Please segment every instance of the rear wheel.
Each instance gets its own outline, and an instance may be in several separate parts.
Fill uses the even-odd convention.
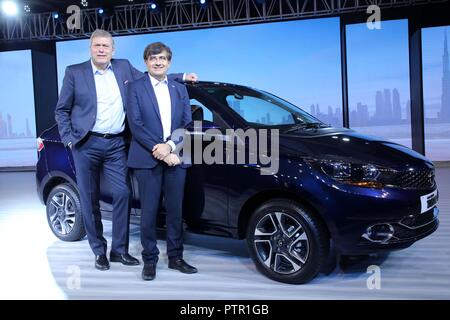
[[[310,210],[293,201],[286,199],[276,199],[267,202],[260,206],[251,217],[247,229],[247,242],[251,256],[258,270],[271,279],[281,282],[295,284],[300,284],[308,282],[318,274],[327,257],[329,248],[329,241],[325,227]]]
[[[86,234],[83,221],[79,196],[76,190],[71,185],[64,183],[53,188],[48,197],[46,202],[47,220],[52,232],[60,239],[64,241],[76,241],[82,239]]]

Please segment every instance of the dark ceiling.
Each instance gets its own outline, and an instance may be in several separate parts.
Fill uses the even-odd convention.
[[[73,5],[77,5],[81,8],[85,8],[81,4],[81,0],[17,0],[17,1],[22,9],[24,5],[28,5],[30,8],[32,13],[50,12],[55,11],[62,12],[66,10],[68,6]],[[150,2],[147,0],[134,0],[131,2],[127,0],[85,0],[90,5],[86,8],[93,8],[109,6],[126,5],[134,3],[138,4],[141,3]]]

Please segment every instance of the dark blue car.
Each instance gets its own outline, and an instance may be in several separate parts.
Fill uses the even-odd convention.
[[[427,158],[399,144],[363,135],[348,129],[330,127],[297,107],[269,93],[243,86],[209,82],[187,83],[194,119],[202,121],[200,125],[189,124],[187,138],[197,142],[204,149],[215,141],[230,142],[226,130],[278,129],[279,161],[277,170],[267,175],[267,166],[249,161],[239,164],[223,161],[215,163],[198,163],[189,168],[185,189],[184,218],[187,228],[194,232],[242,239],[246,238],[250,254],[259,271],[274,280],[289,283],[304,283],[312,279],[323,268],[331,249],[341,255],[360,255],[405,248],[434,232],[438,228],[437,190],[433,165]],[[81,240],[85,235],[71,151],[61,143],[57,128],[53,126],[38,138],[39,159],[37,165],[37,178],[38,194],[47,208],[47,215],[50,228],[59,239],[67,241]],[[133,198],[132,216],[139,217],[140,208],[136,181],[130,171],[130,181]],[[102,182],[102,211],[109,212],[111,199],[107,182]],[[224,154],[236,154],[238,148],[249,152],[249,138],[237,140],[231,153],[224,149]],[[164,209],[158,220],[164,226]]]

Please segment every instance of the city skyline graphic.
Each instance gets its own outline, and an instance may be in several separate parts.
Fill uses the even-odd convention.
[[[14,129],[14,123],[15,123],[13,118],[8,112],[6,119],[7,120],[3,119],[3,115],[0,111],[0,139],[21,138],[34,138],[36,134],[31,132],[29,120],[27,117],[25,120],[25,125],[26,131],[24,132],[16,132]]]
[[[375,107],[371,116],[367,102],[360,101],[356,103],[356,109],[351,110],[353,106],[349,106],[350,127],[375,126],[403,124],[409,124],[411,119],[410,109],[410,100],[408,99],[402,108],[399,90],[396,88],[384,88],[376,91],[373,96],[373,100]],[[430,123],[443,123],[450,122],[450,60],[448,48],[448,43],[447,32],[444,30],[442,61],[442,75],[440,101],[440,107],[435,117],[426,117],[426,121]],[[319,104],[312,104],[308,111],[314,116],[329,124],[342,126],[342,109],[338,107],[333,108],[330,104],[326,109],[326,113],[322,111]],[[426,108],[428,103],[424,102]]]

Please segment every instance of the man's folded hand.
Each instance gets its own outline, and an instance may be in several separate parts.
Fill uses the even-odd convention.
[[[175,166],[181,164],[181,162],[179,158],[176,154],[172,153],[165,157],[163,161],[168,165],[171,166]]]
[[[171,146],[166,143],[161,143],[156,145],[155,145],[152,150],[152,154],[156,159],[161,160],[162,160],[169,155],[171,151]]]

